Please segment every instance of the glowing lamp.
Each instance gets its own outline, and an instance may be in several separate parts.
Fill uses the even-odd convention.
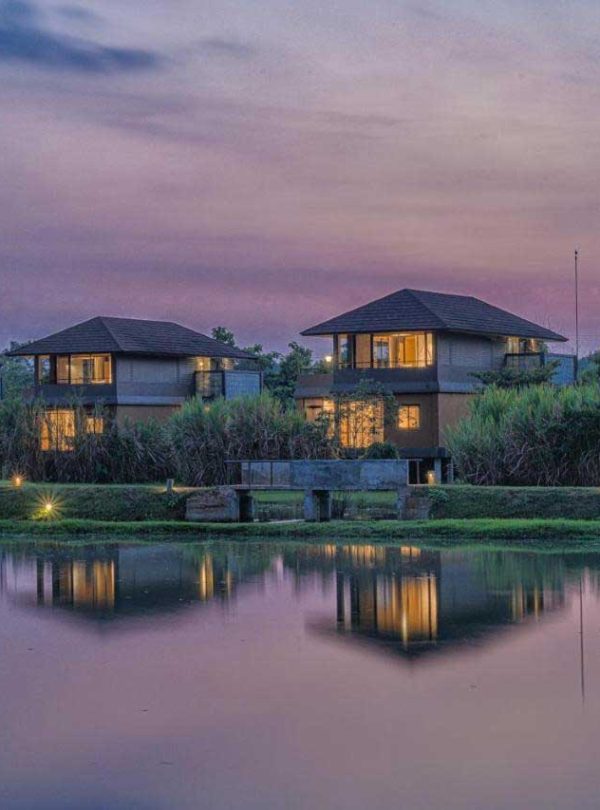
[[[329,364],[330,363],[332,363],[333,359],[332,355],[327,355],[324,357],[324,361]]]
[[[13,485],[15,488],[19,488],[23,485],[23,480],[22,476],[18,475],[15,475],[12,480]]]
[[[436,478],[435,471],[431,470],[430,470],[428,471],[427,472],[427,483],[428,485],[432,485],[436,483]]]
[[[52,512],[54,508],[54,504],[50,501],[46,501],[43,506],[45,514],[49,514]]]

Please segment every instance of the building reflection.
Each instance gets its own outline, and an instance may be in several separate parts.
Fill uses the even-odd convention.
[[[241,585],[250,581],[261,584],[272,561],[272,555],[238,555],[224,549],[217,553],[198,547],[181,547],[165,544],[149,546],[93,546],[71,550],[65,547],[48,554],[41,552],[21,560],[21,567],[35,576],[24,576],[14,596],[20,604],[50,608],[58,608],[101,619],[169,611],[195,602],[228,601],[235,598]]]
[[[335,554],[336,608],[335,622],[326,619],[310,622],[311,629],[322,634],[372,642],[387,651],[414,657],[433,650],[448,649],[460,643],[481,641],[510,626],[522,624],[563,607],[565,603],[564,576],[559,562],[541,561],[533,555],[513,555],[512,565],[507,569],[506,554],[481,553],[476,555],[452,551],[429,551],[409,546],[398,548],[359,545],[338,547]],[[327,569],[332,565],[328,552],[322,561]],[[319,565],[314,551],[311,556],[312,565]]]
[[[293,594],[331,605],[327,613],[308,622],[309,630],[330,638],[366,643],[371,647],[412,659],[430,652],[455,648],[462,643],[481,643],[509,627],[525,626],[565,606],[570,564],[567,557],[529,553],[446,550],[438,551],[409,546],[310,544],[245,544],[236,542],[192,545],[161,544],[39,548],[3,550],[0,557],[16,576],[4,577],[0,566],[0,585],[11,600],[25,606],[60,610],[99,621],[140,616],[153,616],[182,609],[191,604],[226,603],[251,590],[290,586]],[[580,554],[576,559],[591,572],[599,570],[598,559],[584,561]]]

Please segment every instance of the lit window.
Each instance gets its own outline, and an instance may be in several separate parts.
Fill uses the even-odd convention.
[[[86,384],[110,384],[112,380],[111,358],[110,354],[92,354],[90,355],[62,355],[57,357],[56,368],[57,383],[77,385]]]
[[[70,366],[70,380],[71,384],[107,384],[111,382],[111,370],[110,355],[72,355]]]
[[[104,419],[102,416],[88,415],[85,418],[85,432],[89,434],[100,434],[104,433]]]
[[[373,342],[374,366],[381,368],[400,368],[404,367],[413,368],[422,368],[433,365],[433,333],[416,332],[414,333],[402,333],[386,335],[374,335]]]
[[[40,426],[40,438],[41,450],[46,451],[55,450],[63,452],[72,450],[75,436],[75,412],[71,409],[46,410]]]
[[[400,430],[416,430],[420,428],[420,405],[401,405],[398,412],[398,426]]]
[[[343,447],[354,448],[366,448],[373,444],[384,440],[384,409],[383,402],[370,402],[353,401],[340,404],[340,442]]]

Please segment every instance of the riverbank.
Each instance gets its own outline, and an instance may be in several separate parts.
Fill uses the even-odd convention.
[[[0,520],[0,540],[18,540],[47,539],[63,542],[89,540],[102,541],[135,539],[141,541],[197,541],[217,539],[243,540],[254,539],[286,539],[310,542],[331,542],[336,540],[357,543],[393,543],[397,541],[436,540],[451,540],[454,544],[475,541],[529,545],[543,541],[545,545],[559,544],[565,546],[584,544],[592,548],[600,545],[600,520],[541,519],[453,519],[427,521],[333,521],[329,523],[282,522],[239,524],[203,524],[178,521],[108,521],[64,519],[51,521],[33,520]]]

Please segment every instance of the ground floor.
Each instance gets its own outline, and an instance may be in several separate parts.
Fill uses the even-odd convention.
[[[336,398],[332,396],[309,397],[296,400],[309,421],[328,419],[342,446],[349,449],[363,450],[377,443],[388,442],[399,448],[402,456],[411,459],[411,483],[423,483],[451,479],[451,465],[446,447],[448,430],[467,414],[473,394],[436,392],[435,393],[399,394],[352,399],[347,396]]]

